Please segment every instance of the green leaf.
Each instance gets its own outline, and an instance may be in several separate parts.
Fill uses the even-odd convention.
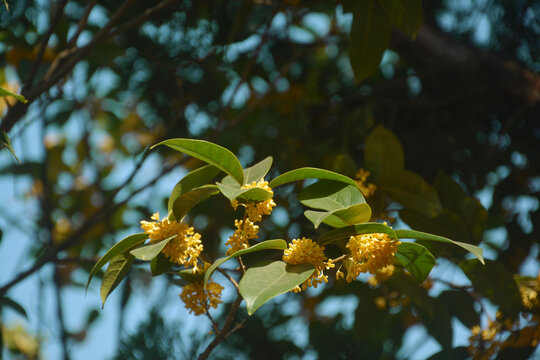
[[[356,182],[352,179],[346,176],[327,170],[316,168],[308,167],[304,167],[287,172],[277,177],[270,182],[269,186],[273,188],[284,184],[296,181],[308,179],[320,179],[333,180],[347,184],[355,186],[361,190]]]
[[[384,175],[402,171],[404,167],[404,155],[401,143],[395,135],[383,126],[379,124],[371,133],[366,140],[364,156],[364,161],[366,169],[370,171],[371,178],[376,182]]]
[[[27,314],[24,308],[18,303],[7,297],[0,297],[0,309],[3,307],[8,307],[10,308],[21,315],[26,318],[28,318]]]
[[[444,207],[458,214],[463,202],[466,198],[466,194],[458,183],[457,183],[451,178],[442,172],[439,172],[436,178],[434,185],[441,203]]]
[[[10,96],[15,98],[19,101],[23,103],[27,103],[27,101],[24,96],[13,93],[1,87],[0,88],[0,97],[5,97]]]
[[[470,357],[470,354],[466,346],[459,346],[461,347],[451,348],[447,348],[439,352],[434,354],[428,358],[426,359],[429,360],[447,360],[462,359],[466,359]]]
[[[320,226],[321,222],[336,228],[340,228],[348,225],[344,221],[332,215],[332,212],[306,210],[304,213],[305,217],[312,222],[316,230]]]
[[[380,3],[379,0],[356,0],[352,11],[354,16],[350,34],[348,53],[356,82],[362,81],[376,71],[384,53],[389,44],[392,26],[391,22]]]
[[[204,280],[204,285],[205,287],[213,272],[220,266],[227,261],[235,257],[241,256],[245,254],[251,253],[263,250],[271,249],[284,250],[287,248],[287,244],[285,240],[279,239],[272,240],[267,240],[260,243],[254,245],[246,249],[240,250],[229,256],[221,258],[217,260],[209,267],[205,273]]]
[[[407,242],[404,242],[399,245],[398,250],[395,256],[399,263],[405,267],[420,283],[424,281],[432,269],[435,264],[435,258],[426,248],[419,244]]]
[[[253,182],[257,182],[265,176],[269,171],[273,162],[273,158],[270,156],[248,168],[244,169],[244,174],[245,184],[250,184]]]
[[[344,208],[332,211],[324,212],[313,211],[309,210],[305,211],[304,215],[313,223],[316,229],[322,222],[333,227],[341,227],[367,222],[371,217],[371,209],[367,203],[360,203]]]
[[[239,283],[240,293],[246,302],[248,314],[251,315],[261,306],[273,298],[277,296],[292,290],[296,286],[301,284],[309,278],[315,270],[312,264],[291,265],[279,260],[264,263],[258,266],[252,267],[247,270]]]
[[[248,184],[252,184],[254,181],[257,182],[263,178],[269,171],[273,161],[272,157],[268,157],[263,160],[250,167],[243,169],[244,177],[244,185]],[[221,181],[221,183],[232,187],[236,187],[239,186],[238,182],[234,180],[231,176],[225,176]]]
[[[181,221],[190,210],[199,203],[204,200],[215,194],[219,193],[219,188],[215,185],[205,185],[200,187],[193,189],[183,194],[176,199],[172,207],[172,211],[169,215],[169,220],[176,220]]]
[[[103,308],[107,298],[110,294],[116,288],[126,275],[135,257],[125,253],[123,253],[118,255],[111,259],[110,263],[103,277],[100,293],[101,294],[102,306]]]
[[[89,276],[86,286],[86,291],[94,275],[108,262],[113,258],[118,255],[122,253],[126,252],[139,245],[143,243],[148,239],[148,235],[144,233],[138,233],[127,237],[120,241],[107,251],[107,253],[102,257],[98,261],[91,270]]]
[[[422,24],[423,13],[421,0],[380,0],[382,5],[393,24],[413,39],[415,38]]]
[[[231,202],[239,198],[250,201],[256,201],[258,202],[267,200],[273,197],[273,193],[261,188],[256,187],[252,188],[244,189],[237,185],[236,184],[232,186],[222,183],[216,183],[217,186],[222,194],[230,200]]]
[[[440,298],[449,310],[451,314],[458,318],[466,327],[471,328],[480,323],[480,318],[474,307],[475,300],[464,290],[446,290],[439,295],[439,300]]]
[[[199,273],[193,273],[193,269],[184,269],[177,272],[175,273],[179,276],[184,280],[190,283],[198,282],[202,280],[203,278],[203,274]]]
[[[406,208],[432,218],[439,216],[443,211],[442,207],[435,189],[420,176],[410,171],[404,170],[400,172],[395,172],[381,178],[377,188],[384,192],[395,201],[401,204]]]
[[[486,260],[484,267],[472,260],[460,262],[460,267],[471,281],[476,291],[483,295],[495,304],[500,306],[500,310],[506,315],[517,317],[522,307],[520,292],[512,274],[502,263],[490,260]]]
[[[470,252],[477,257],[482,264],[485,264],[483,257],[483,251],[480,247],[470,244],[454,241],[450,239],[443,237],[435,235],[412,230],[395,230],[395,234],[396,234],[398,238],[403,239],[403,238],[420,240],[425,240],[441,242],[450,243],[461,247]]]
[[[322,180],[303,189],[297,197],[302,204],[318,209],[327,210],[323,212],[307,210],[304,214],[313,223],[316,229],[323,222],[331,226],[338,227],[355,224],[367,221],[371,218],[371,209],[365,202],[364,198],[356,186],[352,186],[347,184],[330,180]]]
[[[168,213],[172,212],[173,205],[176,200],[182,195],[191,190],[202,186],[209,183],[221,170],[216,167],[212,165],[206,165],[202,167],[197,169],[190,172],[181,179],[174,187],[169,198],[168,205]]]
[[[19,164],[20,165],[22,165],[14,150],[12,146],[11,141],[8,135],[5,131],[2,131],[1,136],[2,134],[2,139],[0,140],[0,144],[4,147],[8,149],[11,153],[12,155]]]
[[[218,168],[228,174],[240,184],[242,185],[244,181],[244,176],[242,167],[238,159],[232,152],[225,148],[216,144],[207,141],[181,138],[174,139],[169,139],[152,146],[151,149],[159,145],[165,145],[173,149],[190,155],[206,162]]]
[[[150,263],[151,271],[152,276],[157,276],[162,274],[170,270],[174,264],[162,253],[159,253],[157,256],[152,259]]]
[[[297,199],[303,204],[312,208],[330,211],[343,209],[352,205],[361,203],[365,203],[365,200],[358,188],[358,187],[331,180],[321,180],[305,188],[298,194]]]
[[[393,239],[397,239],[396,234],[392,228],[380,223],[366,223],[349,226],[344,227],[329,231],[321,235],[318,241],[319,245],[324,245],[336,242],[340,240],[347,239],[347,240],[352,236],[364,234],[379,233],[384,233],[388,235]]]
[[[162,250],[167,244],[171,240],[175,238],[178,234],[175,234],[167,238],[156,243],[153,243],[142,246],[130,251],[130,254],[136,258],[145,261],[149,261],[155,258]]]

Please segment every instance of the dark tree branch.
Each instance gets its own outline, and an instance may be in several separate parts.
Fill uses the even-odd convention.
[[[540,76],[511,61],[502,59],[495,54],[459,43],[447,35],[427,26],[423,26],[419,32],[417,38],[413,41],[398,31],[394,31],[391,41],[393,48],[416,69],[423,85],[429,87],[430,91],[444,95],[450,94],[459,94],[472,89],[484,95],[496,107],[504,106],[510,100],[522,108],[527,108],[538,105],[540,101]]]
[[[29,90],[32,88],[32,84],[35,76],[40,65],[45,51],[47,47],[49,40],[55,29],[63,13],[63,11],[67,3],[67,0],[61,0],[61,2],[57,5],[58,7],[55,12],[51,19],[51,22],[49,28],[42,41],[36,57],[31,69],[30,74],[27,80],[25,87]]]
[[[68,48],[75,47],[78,39],[82,31],[86,25],[87,23],[88,18],[92,10],[96,4],[97,4],[98,0],[92,0],[85,10],[85,11],[83,15],[79,21],[77,25],[77,28],[75,32],[71,38],[68,43]]]

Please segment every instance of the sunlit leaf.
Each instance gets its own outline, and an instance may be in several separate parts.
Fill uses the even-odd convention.
[[[310,179],[322,179],[333,180],[347,184],[352,185],[360,189],[357,183],[352,179],[346,176],[327,170],[316,168],[308,167],[304,167],[287,172],[277,177],[270,182],[269,186],[273,188],[284,184],[301,180]]]
[[[185,153],[208,163],[222,170],[236,180],[239,184],[243,184],[244,180],[244,176],[242,167],[238,159],[232,152],[225,148],[216,144],[202,140],[177,138],[173,139],[169,139],[152,146],[151,149],[159,145],[165,145],[175,150]]]
[[[27,101],[24,96],[17,94],[11,92],[1,87],[0,88],[0,97],[8,97],[8,96],[16,98],[19,101],[23,103],[27,103]]]
[[[321,180],[305,188],[298,194],[297,199],[303,204],[312,208],[330,211],[342,209],[356,204],[365,203],[365,200],[357,186],[347,185],[347,184],[330,180]]]
[[[423,282],[431,271],[435,263],[435,258],[426,248],[419,244],[408,242],[403,242],[398,246],[398,250],[394,257],[420,282]]]
[[[347,240],[352,236],[364,234],[379,233],[384,233],[388,235],[393,239],[397,239],[396,234],[392,228],[383,224],[379,223],[365,223],[349,226],[344,227],[329,231],[321,235],[318,241],[319,245],[324,245],[336,242],[340,240],[347,239]]]
[[[100,293],[101,295],[102,305],[103,307],[107,298],[112,292],[116,288],[126,275],[134,259],[132,255],[124,253],[118,255],[111,259],[110,263],[103,277],[101,287]]]
[[[246,200],[253,201],[264,201],[269,199],[273,196],[272,192],[266,190],[258,187],[243,189],[237,185],[232,185],[232,186],[222,183],[216,183],[217,187],[218,187],[220,192],[232,202],[233,201],[239,198]]]
[[[175,234],[167,238],[156,243],[147,244],[130,251],[130,254],[136,258],[145,261],[149,261],[155,258],[167,244],[170,241],[175,238],[178,234]]]
[[[239,284],[240,292],[246,303],[248,314],[251,315],[261,306],[273,298],[291,290],[305,281],[312,275],[315,270],[312,264],[290,265],[282,261],[278,261],[266,262],[260,265],[249,268],[243,276]]]
[[[360,203],[344,208],[332,211],[323,212],[307,210],[304,214],[314,225],[316,229],[322,222],[333,227],[341,227],[367,222],[371,217],[371,209],[367,203]]]
[[[183,194],[176,199],[172,207],[172,213],[169,215],[169,219],[171,220],[178,219],[176,220],[181,221],[189,211],[200,202],[205,200],[211,196],[219,193],[219,188],[215,185],[206,185],[193,189]]]
[[[229,256],[221,258],[217,260],[209,267],[205,273],[204,279],[204,283],[205,287],[213,272],[220,266],[227,261],[233,258],[246,254],[269,249],[285,250],[287,248],[287,244],[284,240],[280,239],[276,239],[272,240],[267,240],[249,247],[250,248],[240,250]]]
[[[20,165],[22,165],[13,148],[11,142],[11,140],[8,135],[5,131],[2,131],[1,134],[0,144],[1,146],[6,148],[10,151],[12,155],[19,164]]]
[[[265,177],[270,169],[273,161],[273,158],[270,156],[250,167],[244,169],[244,174],[245,184],[251,184],[252,182],[256,182]]]
[[[152,276],[157,276],[162,274],[170,270],[174,264],[162,253],[160,252],[157,256],[152,259],[150,263],[151,272]]]
[[[168,201],[168,212],[171,213],[172,211],[173,205],[177,198],[189,191],[195,188],[200,187],[209,183],[221,170],[216,167],[212,165],[206,165],[202,167],[197,169],[190,172],[181,179],[175,186],[172,191]]]
[[[102,257],[98,261],[91,270],[87,281],[86,288],[87,289],[94,275],[108,262],[113,258],[118,255],[122,253],[126,252],[143,243],[148,239],[148,235],[144,233],[140,233],[138,234],[130,235],[117,243]]]
[[[435,235],[412,230],[394,230],[397,237],[401,239],[409,239],[424,240],[442,242],[454,244],[461,247],[470,252],[478,258],[482,264],[484,264],[483,251],[480,247],[470,244],[454,241],[450,239],[443,237]]]

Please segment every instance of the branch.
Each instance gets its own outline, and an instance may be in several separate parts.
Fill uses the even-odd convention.
[[[88,18],[94,6],[97,4],[98,0],[92,0],[92,1],[87,7],[83,15],[79,21],[77,25],[77,28],[75,32],[71,38],[68,43],[68,48],[75,47],[78,39],[82,31],[86,25]]]
[[[25,87],[31,89],[34,78],[41,63],[43,56],[48,44],[49,40],[55,29],[62,15],[64,9],[67,3],[67,0],[61,0],[55,13],[51,19],[51,22],[48,30],[40,45],[39,50],[32,67],[28,78]]]
[[[55,247],[51,247],[45,250],[43,255],[28,269],[18,275],[12,280],[0,288],[0,296],[6,293],[9,289],[37,271],[46,264],[52,261],[56,261],[58,253],[71,247],[81,240],[86,232],[91,229],[102,220],[114,213],[119,208],[125,204],[135,195],[148,187],[154,184],[165,174],[171,171],[175,167],[171,166],[164,169],[161,173],[148,183],[132,192],[127,198],[120,202],[115,204],[106,201],[104,205],[93,213],[82,225],[63,242]]]
[[[450,37],[428,26],[423,26],[420,30],[416,39],[412,41],[403,34],[397,31],[392,34],[391,44],[398,52],[404,58],[415,68],[424,85],[445,96],[449,94],[462,94],[464,89],[472,91],[474,95],[480,94],[497,107],[504,106],[511,100],[520,106],[526,108],[540,104],[540,76],[528,70],[524,67],[514,62],[501,59],[495,54],[459,43]]]
[[[35,89],[23,94],[28,101],[25,103],[18,103],[13,106],[3,120],[0,126],[0,131],[4,131],[8,133],[18,120],[25,114],[28,107],[36,98],[49,89],[67,74],[75,65],[79,61],[85,57],[100,41],[104,39],[122,15],[127,11],[134,0],[125,0],[117,11],[111,17],[105,26],[96,33],[92,40],[86,45],[80,48],[73,47],[65,50],[58,54],[44,78]]]
[[[228,332],[228,331],[237,312],[240,304],[242,300],[242,296],[238,295],[230,310],[228,314],[225,322],[220,332],[216,334],[216,336],[214,339],[200,355],[199,354],[198,360],[203,360],[207,359],[213,349],[219,345],[225,338],[237,330],[235,326],[234,331]]]

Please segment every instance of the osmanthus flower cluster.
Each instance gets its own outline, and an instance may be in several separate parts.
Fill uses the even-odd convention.
[[[369,272],[375,275],[379,271],[394,264],[394,256],[398,249],[400,242],[390,238],[386,233],[373,233],[371,234],[366,234],[351,236],[346,247],[350,251],[350,255],[344,262],[347,272],[346,281],[351,282],[358,277],[360,273],[364,273]]]
[[[234,330],[230,326],[240,304],[244,300],[249,315],[274,297],[290,291],[297,292],[329,282],[329,276],[335,272],[336,280],[344,279],[349,283],[356,279],[360,273],[370,273],[374,276],[369,282],[374,286],[397,273],[413,275],[420,283],[424,281],[435,262],[433,255],[423,246],[414,242],[400,242],[403,238],[452,243],[471,252],[483,261],[481,249],[473,245],[454,242],[450,239],[411,230],[395,230],[384,223],[370,222],[373,213],[364,196],[372,195],[377,186],[367,183],[368,171],[359,172],[357,181],[339,173],[317,168],[302,168],[289,171],[268,181],[264,180],[272,165],[271,156],[244,170],[234,154],[219,145],[204,141],[188,139],[172,139],[159,143],[207,162],[206,165],[192,171],[179,181],[173,189],[167,205],[167,217],[161,219],[157,211],[150,219],[139,222],[143,232],[129,236],[116,244],[101,258],[91,271],[88,283],[104,264],[110,264],[103,276],[101,294],[103,303],[126,274],[134,259],[151,262],[150,267],[153,276],[168,274],[184,284],[179,297],[193,315],[206,315],[211,319],[216,337],[220,341]],[[275,207],[274,189],[282,185],[309,179],[320,179],[304,187],[297,196],[298,201],[309,209],[303,214],[320,232],[318,236],[302,237],[292,240],[259,238],[264,216],[270,215]],[[235,219],[235,232],[223,242],[225,249],[224,257],[213,258],[204,252],[205,239],[188,223],[191,208],[204,201],[211,201],[214,195],[221,195],[229,200],[233,211],[244,207],[242,218]],[[219,305],[224,287],[211,279],[218,270],[236,291],[237,296],[221,329],[211,316],[210,311]],[[257,256],[246,262],[242,259],[256,252]],[[320,224],[328,225],[331,230],[320,231]],[[219,173],[226,174],[214,182]],[[282,256],[276,257],[276,251],[282,251]],[[336,258],[329,258],[327,254],[333,253]],[[221,267],[228,262],[236,265]]]
[[[203,281],[199,281],[197,282],[189,283],[182,288],[182,291],[179,296],[184,303],[189,312],[195,315],[201,315],[207,313],[210,308],[217,308],[218,304],[223,303],[220,299],[223,288],[221,285],[212,281],[208,282],[205,289]]]
[[[192,266],[194,273],[197,269],[197,262],[203,247],[200,234],[194,232],[194,228],[180,222],[172,221],[167,218],[160,220],[158,212],[153,214],[151,218],[154,222],[141,221],[141,227],[149,237],[152,244],[166,239],[170,237],[174,236],[163,248],[161,251],[170,261],[181,265]]]
[[[231,204],[234,210],[241,206],[245,207],[245,214],[243,220],[235,220],[235,224],[236,230],[229,238],[225,244],[229,247],[225,255],[231,255],[238,251],[249,247],[249,240],[256,239],[258,236],[259,226],[254,223],[262,221],[262,216],[271,214],[273,207],[277,206],[272,198],[262,201],[250,201],[240,204],[238,200],[233,200]],[[243,185],[240,189],[244,190],[258,188],[268,191],[273,197],[273,190],[268,186],[268,182],[261,178],[258,182],[254,181],[250,184]]]
[[[327,275],[324,275],[323,271],[335,267],[331,259],[327,259],[324,253],[325,247],[321,246],[309,239],[303,237],[300,239],[294,239],[289,245],[288,249],[284,250],[283,261],[292,265],[304,264],[308,263],[314,266],[315,270],[311,276],[299,286],[298,285],[291,290],[294,292],[299,292],[310,286],[317,288],[317,285],[328,281]]]

